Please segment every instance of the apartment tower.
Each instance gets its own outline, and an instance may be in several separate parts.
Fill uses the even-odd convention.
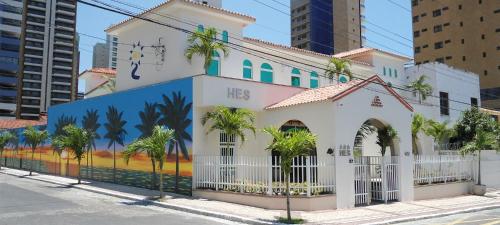
[[[364,31],[362,27],[364,10],[364,0],[291,0],[291,42],[293,47],[301,48],[325,54],[334,54],[360,48],[363,44],[363,33]]]
[[[16,114],[17,78],[19,54],[22,15],[23,5],[22,1],[14,0],[1,0],[0,3],[0,119],[15,119]]]
[[[17,102],[17,118],[24,119],[35,119],[39,118],[40,113],[47,112],[49,106],[69,102],[75,100],[77,92],[77,86],[76,75],[78,71],[78,49],[77,45],[78,39],[75,29],[76,23],[76,0],[24,0],[24,6],[20,54],[21,54],[20,61]]]
[[[412,0],[413,27],[414,41],[415,63],[420,64],[436,61],[461,69],[480,75],[482,107],[500,110],[500,0]]]

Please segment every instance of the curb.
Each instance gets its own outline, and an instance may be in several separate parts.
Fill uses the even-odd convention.
[[[86,191],[128,200],[144,202],[144,203],[155,206],[178,211],[187,212],[193,214],[211,217],[242,223],[259,225],[276,224],[276,223],[257,220],[238,216],[210,211],[206,210],[197,209],[190,207],[183,206],[160,202],[150,200],[146,199],[136,198],[129,196],[116,193],[109,192],[86,187],[75,184],[76,185],[69,185],[73,188]],[[48,180],[35,177],[29,176],[18,175],[3,171],[0,171],[0,173],[7,175],[18,177],[23,176],[23,178],[54,184],[67,186],[70,184]],[[43,174],[36,173],[41,175],[45,175]]]
[[[381,222],[369,223],[364,223],[367,225],[377,225],[390,224],[394,224],[408,222],[424,220],[429,219],[442,217],[454,215],[462,213],[469,213],[487,210],[495,209],[500,208],[500,204],[492,204],[494,205],[489,205],[478,207],[470,208],[468,209],[456,210],[443,213],[434,214],[430,215],[426,215],[411,217],[397,219],[387,220]]]

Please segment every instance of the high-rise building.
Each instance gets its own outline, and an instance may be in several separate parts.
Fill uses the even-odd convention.
[[[106,43],[96,43],[93,48],[93,56],[92,67],[95,68],[105,68],[109,67],[109,58],[110,60],[109,54],[109,50]]]
[[[2,119],[15,118],[17,89],[17,77],[20,39],[23,5],[22,1],[14,0],[2,0],[0,3],[0,118]]]
[[[115,69],[116,69],[117,65],[117,61],[118,57],[117,58],[118,46],[118,37],[116,36],[111,35],[107,35],[106,42],[106,44],[108,52],[107,54],[108,60],[107,59],[108,65],[104,67]],[[96,68],[95,65],[94,68]]]
[[[17,117],[21,119],[38,119],[40,113],[46,112],[49,106],[71,101],[76,98],[77,91],[76,74],[78,71],[78,49],[77,45],[78,39],[75,29],[76,23],[76,0],[48,0],[44,1],[34,0],[24,0],[24,7],[21,39],[20,62],[17,102]]]
[[[334,54],[360,48],[363,44],[363,35],[364,29],[362,28],[364,9],[364,0],[291,0],[291,42],[293,47],[309,50],[325,54]]]
[[[435,61],[478,74],[480,79],[482,107],[500,109],[500,1],[496,0],[446,0],[432,1],[412,0],[413,29],[414,41],[415,63],[420,64]]]

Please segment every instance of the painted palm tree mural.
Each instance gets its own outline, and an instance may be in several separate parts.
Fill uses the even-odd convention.
[[[124,147],[124,139],[127,132],[124,127],[127,121],[123,120],[123,111],[119,112],[115,106],[109,106],[106,115],[107,121],[104,125],[107,132],[104,137],[109,140],[107,148],[111,148],[113,145],[113,181],[116,182],[116,143]]]
[[[68,116],[64,114],[60,115],[62,116],[57,117],[57,120],[54,126],[55,126],[55,131],[51,134],[53,138],[54,137],[59,136],[64,134],[64,132],[63,128],[68,125],[72,125],[76,124],[77,119],[73,116]],[[66,162],[66,170],[64,174],[69,175],[69,170],[70,152],[66,149],[58,149],[60,148],[56,146],[54,147],[59,150],[56,151],[61,151],[61,155],[63,151],[67,151]]]
[[[186,101],[186,97],[182,96],[181,92],[173,92],[171,98],[163,94],[163,104],[159,104],[158,108],[163,117],[159,120],[159,124],[167,126],[169,128],[174,130],[174,136],[175,142],[171,142],[168,148],[168,156],[170,156],[173,151],[175,146],[176,166],[175,191],[178,192],[179,178],[179,147],[185,160],[190,160],[189,151],[186,145],[185,141],[192,141],[192,138],[188,131],[188,127],[191,125],[192,121],[189,117],[192,107],[192,103]]]
[[[89,152],[81,159],[83,164],[88,160],[87,169],[83,166],[80,174],[87,178],[107,182],[116,182],[121,184],[145,188],[159,188],[158,176],[159,161],[152,162],[150,157],[146,157],[146,149],[141,150],[142,153],[131,156],[129,164],[125,163],[123,150],[135,140],[151,136],[154,125],[162,125],[166,128],[176,130],[173,135],[176,142],[165,147],[165,155],[171,155],[163,160],[163,168],[164,190],[184,194],[191,194],[192,172],[192,119],[193,83],[191,77],[170,82],[119,92],[96,98],[91,98],[66,104],[62,104],[49,108],[49,116],[47,129],[52,137],[58,136],[64,133],[63,127],[72,124],[79,127],[92,134],[92,139],[84,149]],[[52,141],[50,145],[37,146],[34,158],[33,170],[59,175],[77,176],[79,171],[76,156],[71,148],[55,145]],[[8,157],[9,166],[20,168],[31,168],[30,160],[33,151],[26,143],[22,129],[13,130],[19,138],[19,144],[22,148],[16,153],[12,151],[8,145],[2,155]],[[42,156],[43,162],[39,163],[39,151]],[[44,129],[41,125],[36,129]]]
[[[157,103],[149,103],[145,102],[143,111],[139,112],[139,116],[141,121],[141,123],[134,126],[141,132],[139,139],[146,138],[152,135],[154,127],[158,124],[158,121],[160,117],[160,113],[157,110]],[[155,160],[153,156],[151,151],[146,151],[146,153],[151,160],[152,168],[151,185],[151,189],[155,189],[156,183],[156,169]]]
[[[98,111],[94,109],[88,109],[82,119],[82,128],[86,130],[90,135],[90,139],[87,148],[87,167],[88,168],[89,168],[89,160],[90,158],[90,172],[91,174],[90,176],[92,179],[93,175],[93,150],[96,150],[96,140],[100,139],[101,137],[99,133],[97,131],[101,126],[102,125],[98,122],[99,118]],[[87,176],[88,178],[88,170],[89,169],[87,169]]]

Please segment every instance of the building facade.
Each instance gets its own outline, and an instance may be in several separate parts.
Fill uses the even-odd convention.
[[[96,139],[93,153],[95,175],[84,173],[86,178],[141,187],[150,187],[151,168],[149,156],[145,153],[133,157],[128,164],[124,162],[122,151],[137,138],[148,136],[155,125],[159,124],[175,130],[175,144],[168,144],[169,160],[163,170],[167,183],[176,178],[178,189],[166,184],[167,189],[209,199],[221,200],[227,193],[234,192],[236,197],[224,201],[276,209],[284,208],[273,204],[278,196],[283,196],[283,181],[279,155],[267,149],[273,137],[262,132],[245,132],[246,141],[220,131],[208,132],[211,121],[205,124],[202,118],[218,106],[249,109],[256,114],[252,122],[258,130],[271,126],[286,129],[307,129],[317,136],[316,146],[309,155],[294,160],[294,174],[291,178],[297,210],[315,210],[349,208],[375,201],[407,201],[435,197],[420,193],[433,193],[433,187],[439,186],[442,194],[450,181],[461,189],[449,195],[466,194],[472,178],[472,160],[459,159],[452,169],[447,161],[446,169],[451,175],[435,181],[436,170],[413,162],[411,129],[412,119],[416,112],[430,118],[442,109],[456,107],[440,99],[440,105],[434,106],[435,99],[419,102],[417,97],[399,88],[426,74],[435,92],[449,92],[449,100],[479,99],[479,81],[477,76],[439,64],[430,65],[430,70],[442,70],[451,75],[431,74],[423,64],[409,70],[404,66],[411,58],[372,48],[363,48],[333,55],[351,61],[354,80],[342,75],[331,78],[325,76],[325,65],[332,56],[249,38],[240,38],[244,27],[256,21],[252,17],[213,6],[207,3],[184,0],[170,0],[144,12],[139,16],[145,16],[154,23],[134,17],[107,28],[107,32],[118,37],[122,44],[118,45],[117,84],[117,92],[102,96],[49,107],[47,129],[49,133],[57,135],[61,127],[69,123],[91,127],[100,138]],[[203,69],[204,57],[196,56],[189,60],[184,56],[189,44],[188,39],[192,33],[210,27],[217,28],[219,41],[244,47],[245,51],[231,48],[230,53],[224,57],[218,52],[214,53],[208,68]],[[360,130],[367,121],[378,129],[392,127],[398,134],[386,148],[377,146],[374,139],[367,138],[360,153],[369,161],[354,155],[354,146]],[[90,81],[85,83],[97,87],[107,79],[99,81],[101,70],[82,74]],[[421,142],[420,147],[423,155],[442,160],[427,142]],[[171,29],[160,24],[166,20],[161,14],[166,14],[180,18]],[[64,175],[75,176],[76,160],[71,159]],[[46,166],[55,156],[49,151],[43,151]],[[56,173],[56,167],[41,166],[42,172]],[[428,177],[414,177],[415,168],[426,173]],[[469,109],[472,104],[466,104],[461,110]],[[454,86],[463,90],[453,91]],[[429,186],[421,190],[421,184]]]
[[[78,53],[76,29],[76,0],[52,0],[44,2],[32,0],[26,0],[24,4],[23,22],[22,26],[20,68],[18,74],[19,79],[18,86],[19,93],[17,96],[17,117],[23,119],[37,119],[40,113],[47,112],[48,106],[69,102],[75,99],[77,92],[76,74],[78,70]]]
[[[483,107],[495,109],[500,109],[500,1],[488,1],[450,0],[430,1],[412,0],[412,5],[415,63],[419,64],[437,61],[461,69],[473,72],[480,76]]]
[[[93,68],[107,68],[109,65],[109,58],[110,60],[109,54],[109,50],[106,43],[96,43],[93,48],[93,52],[92,65]]]
[[[363,38],[362,17],[364,13],[364,0],[291,0],[291,40],[292,46],[303,49],[325,54],[330,54],[343,52],[362,47],[363,43]]]
[[[2,119],[15,118],[17,89],[17,72],[19,68],[18,64],[21,29],[21,25],[23,6],[21,1],[10,0],[0,1],[0,118]]]
[[[118,37],[111,35],[107,35],[106,39],[107,57],[108,57],[107,62],[108,63],[107,66],[102,66],[105,67],[110,68],[116,70],[118,58],[117,54],[118,48]],[[95,65],[94,68],[96,68]]]

